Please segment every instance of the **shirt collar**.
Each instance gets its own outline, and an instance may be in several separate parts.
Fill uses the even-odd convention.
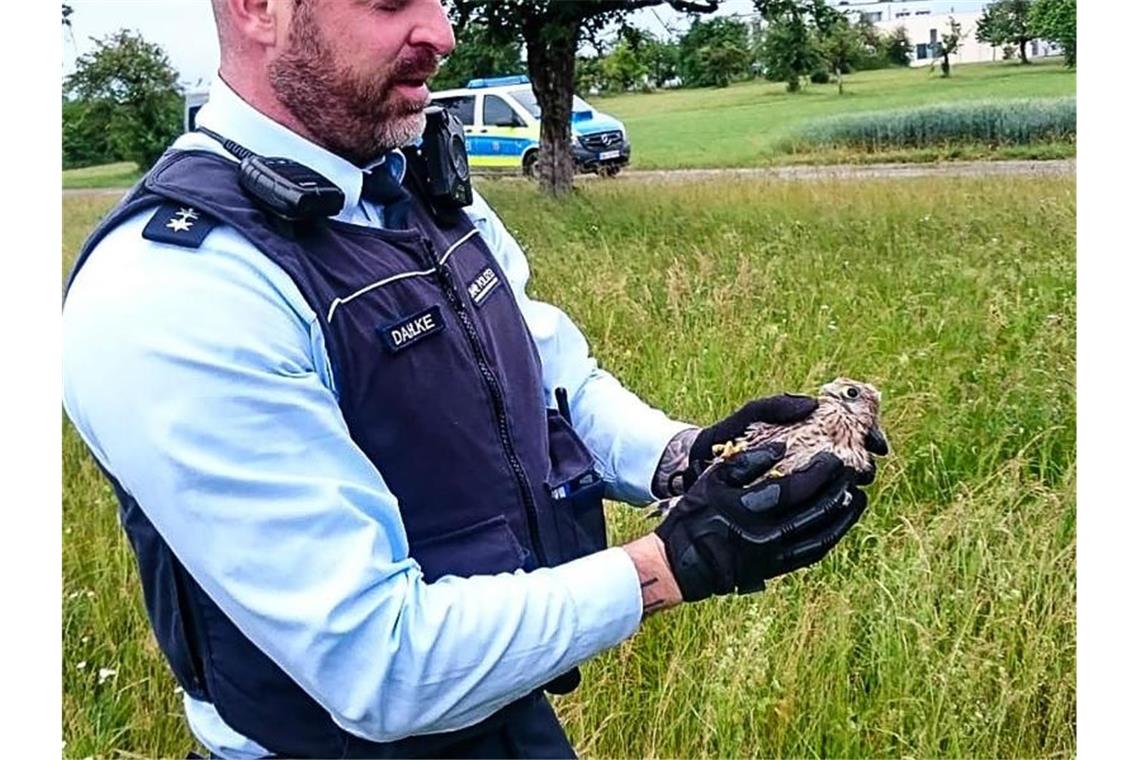
[[[256,154],[267,157],[285,157],[300,163],[324,176],[341,189],[345,196],[345,212],[354,209],[360,203],[363,173],[384,165],[398,179],[402,181],[405,168],[404,156],[397,150],[391,151],[378,158],[363,169],[315,144],[265,115],[246,102],[217,76],[211,86],[207,103],[200,110],[195,122],[239,144]]]

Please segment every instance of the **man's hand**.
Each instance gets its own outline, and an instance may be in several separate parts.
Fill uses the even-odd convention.
[[[856,486],[852,475],[833,454],[819,454],[806,468],[777,479],[757,482],[784,454],[784,444],[775,442],[742,454],[705,472],[672,508],[655,532],[662,540],[669,567],[685,602],[734,592],[747,593],[762,590],[769,579],[820,561],[857,520],[866,508],[866,498]]]

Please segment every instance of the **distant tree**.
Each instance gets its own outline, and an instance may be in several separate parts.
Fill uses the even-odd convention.
[[[107,127],[112,117],[110,104],[98,101],[94,102],[62,99],[62,150],[63,168],[68,169],[109,163],[122,158],[111,140],[111,135]]]
[[[801,90],[801,79],[820,68],[823,59],[817,39],[803,17],[793,14],[784,14],[774,18],[766,25],[759,48],[759,58],[766,77],[771,80],[785,82],[788,93]]]
[[[800,90],[800,80],[825,65],[820,40],[841,15],[823,0],[754,0],[754,5],[764,24],[764,30],[758,50],[761,65],[769,79],[786,82],[788,92]]]
[[[903,66],[909,66],[911,61],[911,53],[912,45],[905,27],[900,26],[884,38],[884,58],[894,65]]]
[[[69,3],[62,3],[62,25],[70,29],[72,25],[70,18],[74,11],[72,7]]]
[[[641,56],[648,69],[650,78],[656,87],[661,87],[667,82],[679,77],[680,55],[679,45],[675,42],[653,38],[643,48]]]
[[[574,87],[576,92],[585,92],[602,91],[608,89],[609,85],[604,69],[605,55],[600,56],[581,57],[576,61]]]
[[[1026,46],[1034,37],[1029,20],[1030,12],[1032,4],[1031,0],[996,0],[985,8],[977,24],[975,35],[978,40],[996,47],[1008,44],[1017,46],[1022,64],[1030,63],[1026,54]]]
[[[938,44],[937,56],[942,58],[941,65],[942,77],[949,77],[951,74],[950,56],[959,50],[962,35],[960,23],[951,15],[949,19],[950,30],[949,34],[944,34]]]
[[[853,65],[864,51],[864,38],[856,28],[852,26],[844,16],[838,16],[838,18],[821,30],[820,43],[820,51],[828,66],[829,71],[836,75],[838,86],[838,94],[843,95],[843,74],[852,70]]]
[[[499,39],[490,33],[485,25],[480,23],[469,23],[457,32],[457,47],[441,66],[432,83],[433,87],[438,90],[462,87],[473,78],[510,75],[523,73],[526,67],[521,58],[521,44],[517,41]]]
[[[637,67],[643,70],[638,73],[639,79],[647,79],[658,88],[668,81],[678,76],[678,67],[680,59],[678,43],[668,40],[662,40],[652,33],[635,26],[623,23],[617,34],[618,44],[624,44],[637,62]]]
[[[724,86],[734,80],[748,76],[751,72],[752,55],[750,51],[748,24],[730,18],[716,18],[705,21],[696,19],[678,43],[679,53],[679,71],[687,87]]]
[[[611,52],[602,59],[601,70],[607,82],[607,89],[622,91],[641,86],[649,76],[649,68],[639,56],[639,52],[627,40],[621,40],[616,44]]]
[[[716,87],[727,87],[731,82],[748,74],[751,70],[752,56],[748,48],[732,42],[727,42],[720,45],[710,45],[700,48],[697,53],[697,60],[704,74],[704,80]]]
[[[1077,25],[1076,0],[1035,0],[1030,11],[1030,27],[1034,36],[1047,40],[1061,46],[1063,50],[1066,64],[1071,67],[1076,66],[1077,46]]]
[[[64,97],[85,103],[84,116],[90,129],[104,130],[117,157],[134,161],[144,169],[152,165],[181,130],[183,102],[178,84],[178,75],[160,46],[148,42],[139,35],[124,29],[94,42],[95,50],[77,58],[75,69],[64,81]]]

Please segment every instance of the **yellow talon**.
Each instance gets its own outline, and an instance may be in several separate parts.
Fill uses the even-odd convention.
[[[722,460],[727,460],[746,450],[746,446],[735,441],[731,441],[723,444],[714,444],[712,447],[713,454]]]

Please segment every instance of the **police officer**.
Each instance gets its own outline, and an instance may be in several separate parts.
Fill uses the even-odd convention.
[[[455,42],[439,0],[214,0],[222,67],[198,122],[209,131],[185,134],[87,240],[73,275],[64,307],[64,408],[116,491],[156,638],[184,693],[188,726],[209,751],[221,757],[573,756],[545,694],[573,688],[578,664],[634,634],[644,616],[685,601],[762,589],[766,580],[819,560],[860,517],[867,499],[834,457],[821,457],[805,472],[750,487],[781,455],[779,443],[704,474],[713,445],[755,420],[790,422],[812,412],[812,400],[784,395],[750,402],[734,416],[703,430],[670,419],[632,395],[590,358],[584,337],[561,310],[526,296],[529,269],[523,251],[479,196],[456,223],[442,224],[410,179],[404,146],[423,131],[428,79]],[[235,144],[259,156],[286,157],[323,176],[344,194],[340,212],[299,232],[282,225],[240,182]],[[605,549],[601,496],[638,504],[672,494],[681,499],[653,533],[622,547]]]

